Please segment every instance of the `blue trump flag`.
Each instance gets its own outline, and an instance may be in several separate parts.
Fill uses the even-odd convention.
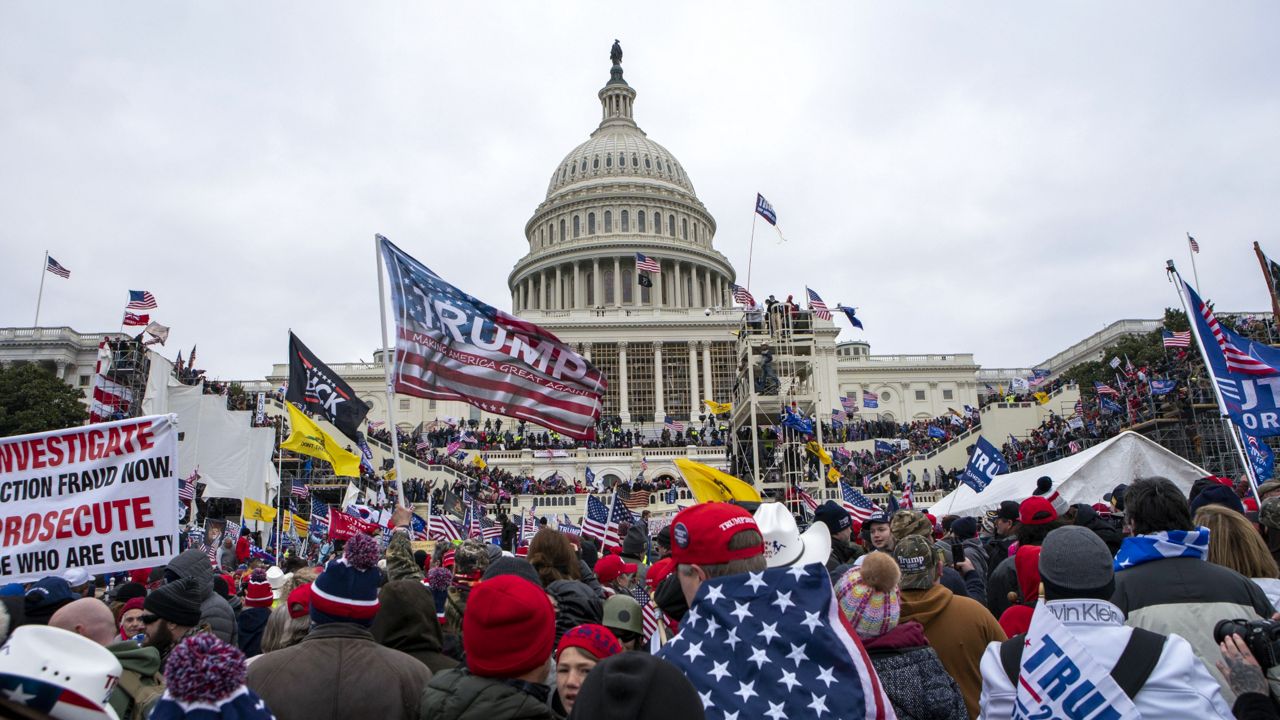
[[[1150,390],[1152,395],[1165,395],[1173,391],[1176,386],[1176,380],[1157,380],[1153,379],[1150,383]]]
[[[862,322],[856,317],[854,308],[843,306],[837,306],[837,309],[843,312],[851,324],[851,325],[860,329],[864,329]]]
[[[996,476],[1008,472],[1009,468],[1008,462],[1000,452],[989,442],[984,437],[979,437],[972,456],[960,479],[976,492],[982,492]]]
[[[1099,405],[1102,412],[1117,414],[1124,414],[1124,408],[1119,404],[1107,396],[1099,396]]]
[[[1227,413],[1237,426],[1257,436],[1280,436],[1280,368],[1280,350],[1243,337],[1220,325],[1213,312],[1184,280],[1183,286],[1188,298],[1189,312]]]
[[[770,224],[776,226],[777,222],[776,212],[772,206],[762,195],[758,193],[755,211],[758,215],[766,220]]]
[[[932,438],[943,439],[946,437],[946,432],[942,429],[936,426],[930,425],[927,430],[928,436]]]
[[[888,441],[884,440],[877,440],[874,441],[874,451],[876,454],[883,453],[887,453],[891,454],[897,450],[896,446]]]
[[[1261,484],[1272,479],[1274,475],[1274,453],[1264,440],[1244,430],[1243,434],[1246,441],[1246,452],[1257,483]]]
[[[813,423],[811,419],[804,418],[788,407],[786,407],[783,414],[782,425],[793,429],[804,434],[809,435],[814,433]]]

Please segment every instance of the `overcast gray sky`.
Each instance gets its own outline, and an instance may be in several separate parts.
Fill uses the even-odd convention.
[[[2,242],[0,326],[30,326],[44,249],[73,271],[69,281],[48,275],[40,324],[114,331],[129,288],[153,291],[161,305],[154,318],[174,328],[167,355],[196,342],[211,377],[259,378],[284,359],[290,326],[329,363],[369,357],[379,342],[373,234],[380,231],[466,291],[508,309],[507,272],[527,249],[522,230],[561,158],[595,128],[612,39],[621,38],[640,127],[678,156],[719,225],[716,246],[745,274],[754,195],[761,191],[776,207],[788,244],[758,231],[752,288],[757,296],[818,290],[826,300],[859,306],[874,353],[971,352],[988,368],[1037,363],[1117,318],[1157,316],[1177,300],[1161,269],[1167,257],[1189,272],[1185,231],[1198,237],[1201,287],[1223,309],[1269,308],[1252,241],[1280,257],[1280,42],[1280,5],[1273,2],[992,3],[482,3],[188,2],[56,3],[0,3],[0,207]]]

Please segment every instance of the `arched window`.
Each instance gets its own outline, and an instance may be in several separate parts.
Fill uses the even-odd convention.
[[[604,233],[611,233],[613,230],[612,215],[611,211],[607,210],[603,214],[604,222]]]
[[[587,224],[588,228],[587,231],[590,236],[596,234],[596,217],[594,212],[590,212],[587,217]]]
[[[637,214],[637,230],[640,234],[646,232],[646,213],[643,211],[639,211]]]
[[[584,157],[581,162],[581,170],[582,172],[586,172],[587,168],[587,161]]]
[[[688,240],[689,236],[688,231],[688,223],[687,219],[683,218],[681,220],[681,227],[682,239]]]
[[[566,236],[566,221],[562,218],[559,222],[559,237],[562,242]],[[554,243],[554,237],[553,240]]]
[[[625,154],[622,152],[618,152],[618,164],[619,168],[625,167],[626,162],[625,158]]]
[[[545,247],[546,243],[545,230],[539,229],[539,247]]]
[[[644,159],[644,165],[646,169],[651,169],[651,162],[650,158],[646,155]]]
[[[620,213],[621,232],[630,232],[629,221],[629,210],[624,209]]]
[[[592,166],[594,170],[598,170],[600,163],[600,159],[598,155],[593,158]]]
[[[639,167],[639,162],[637,154],[632,153],[631,158],[633,168],[634,167]]]
[[[660,213],[655,211],[653,215],[654,234],[661,234],[662,223]]]
[[[695,222],[693,226],[694,234],[694,238],[695,244],[699,239],[699,225],[701,224]]]
[[[604,299],[603,304],[610,305],[615,303],[613,279],[614,273],[612,267],[604,267],[602,270],[602,284]]]
[[[605,159],[605,161],[606,167],[611,168],[613,164],[612,159],[612,155],[607,155]]]
[[[672,214],[668,216],[668,232],[669,236],[674,237],[676,236],[675,221],[675,216]]]
[[[573,238],[576,239],[580,237],[580,216],[575,215],[572,220],[573,224]]]

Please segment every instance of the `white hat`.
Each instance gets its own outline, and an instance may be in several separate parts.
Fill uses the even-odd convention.
[[[117,719],[117,715],[106,702],[123,672],[120,663],[106,648],[76,633],[43,625],[25,625],[15,629],[0,652],[0,690],[9,700],[44,713],[59,720]]]
[[[807,565],[813,563],[826,563],[829,558],[832,546],[830,532],[825,523],[817,522],[802,534],[791,512],[781,503],[769,502],[761,504],[754,514],[754,518],[764,539],[765,557],[769,568],[796,565]]]
[[[283,586],[292,578],[292,573],[286,574],[280,567],[273,565],[266,572],[266,577],[274,596],[278,601],[281,597]]]
[[[60,575],[67,582],[70,587],[75,588],[85,585],[93,581],[93,575],[82,568],[69,568]]]

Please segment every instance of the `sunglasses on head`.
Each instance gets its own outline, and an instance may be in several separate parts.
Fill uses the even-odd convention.
[[[160,616],[152,614],[144,614],[140,616],[140,620],[145,624],[150,624],[158,621],[161,619]]]

